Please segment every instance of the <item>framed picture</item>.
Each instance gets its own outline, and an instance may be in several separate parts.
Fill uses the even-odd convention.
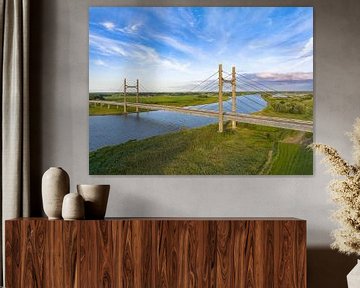
[[[307,147],[313,140],[313,7],[89,7],[89,174],[95,175],[313,175],[313,153]]]

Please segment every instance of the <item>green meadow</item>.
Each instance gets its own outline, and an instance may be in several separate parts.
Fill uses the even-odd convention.
[[[254,113],[255,115],[259,115],[275,117],[295,119],[302,120],[313,120],[313,94],[311,93],[304,94],[300,96],[299,94],[289,93],[287,98],[274,98],[270,96],[263,93],[262,96],[268,103],[267,107],[261,111]]]
[[[306,148],[312,141],[312,133],[308,133],[277,128],[246,124],[238,124],[236,129],[231,129],[227,122],[224,133],[217,133],[218,124],[192,129],[185,129],[181,131],[153,137],[142,140],[133,140],[114,146],[104,147],[90,153],[89,172],[93,175],[309,175],[313,174],[313,152]],[[313,120],[313,94],[291,94],[283,98],[274,98],[266,94],[261,95],[268,103],[267,108],[253,114],[259,115],[306,120]],[[157,93],[153,95],[140,98],[142,103],[167,105],[180,107],[213,103],[218,102],[217,93],[196,94],[192,95],[184,94],[170,94]],[[123,114],[123,107],[90,105],[89,111],[90,115]],[[91,95],[90,98],[119,102],[123,102],[121,94],[108,94],[106,95]],[[128,95],[127,102],[136,102],[135,95]],[[128,107],[128,113],[135,112],[135,108]],[[230,95],[226,94],[223,98],[227,99]]]
[[[153,137],[138,141],[134,140],[118,145],[105,147],[90,153],[90,174],[95,175],[232,175],[254,175],[263,174],[286,175],[301,174],[305,175],[312,174],[312,152],[305,147],[312,141],[312,134],[282,129],[246,124],[239,124],[236,130],[231,129],[228,122],[224,133],[218,133],[216,124],[194,129],[188,129],[178,132]]]
[[[268,174],[281,175],[313,175],[313,154],[303,145],[296,144],[290,143],[283,143],[279,142],[278,145],[276,154],[272,163]]]

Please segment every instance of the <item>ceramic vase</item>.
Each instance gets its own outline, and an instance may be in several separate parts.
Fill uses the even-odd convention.
[[[42,181],[42,192],[43,208],[45,212],[49,219],[61,219],[62,205],[63,199],[65,195],[69,193],[69,176],[66,171],[59,167],[51,167],[43,174]]]
[[[347,278],[348,288],[359,288],[360,286],[360,259],[359,261],[358,259],[357,264],[350,272],[347,276]]]
[[[84,208],[84,201],[81,195],[80,194],[75,192],[76,193],[70,193],[66,195],[65,196],[63,200],[62,209],[62,216],[64,220],[78,220],[83,219],[85,215]]]
[[[110,185],[92,185],[80,184],[82,185],[77,185],[77,189],[78,193],[82,196],[85,202],[85,219],[103,219],[105,216],[108,199],[110,189]]]

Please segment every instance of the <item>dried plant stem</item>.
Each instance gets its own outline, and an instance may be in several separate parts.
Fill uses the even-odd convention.
[[[341,157],[337,150],[330,146],[323,144],[313,144],[309,147],[325,156],[325,161],[328,165],[333,175],[341,176],[331,181],[329,187],[331,191],[331,197],[334,202],[338,204],[338,208],[333,214],[332,218],[343,226],[332,233],[334,240],[331,247],[338,250],[343,253],[348,254],[356,254],[360,256],[360,117],[355,122],[352,133],[350,133],[350,137],[353,144],[355,165],[351,165]]]

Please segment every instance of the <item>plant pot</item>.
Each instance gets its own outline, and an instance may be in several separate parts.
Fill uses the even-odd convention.
[[[356,265],[355,266],[350,272],[347,276],[347,278],[348,288],[359,288],[360,286],[360,260],[358,260]]]
[[[69,185],[70,181],[69,176],[66,171],[59,167],[51,167],[43,174],[42,181],[42,192],[43,208],[45,212],[49,219],[61,219],[62,205],[64,196],[69,193]]]
[[[75,192],[76,193],[70,193],[66,195],[65,196],[63,200],[62,211],[62,216],[64,220],[79,220],[84,218],[85,214],[84,205],[84,201],[81,195],[80,194]]]
[[[85,219],[104,219],[106,212],[107,205],[110,188],[110,185],[93,185],[81,184],[77,185],[77,189],[78,193],[82,196],[85,202]]]

